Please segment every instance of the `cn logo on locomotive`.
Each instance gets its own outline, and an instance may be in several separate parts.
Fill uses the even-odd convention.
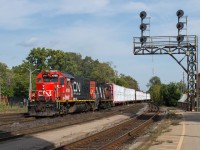
[[[44,96],[45,95],[49,97],[52,96],[52,90],[48,90],[44,91],[45,90],[39,90],[38,92],[38,96]]]
[[[73,89],[73,92],[78,93],[82,92],[81,91],[81,87],[80,89],[81,85],[80,84],[82,83],[75,82],[74,81],[72,85]]]

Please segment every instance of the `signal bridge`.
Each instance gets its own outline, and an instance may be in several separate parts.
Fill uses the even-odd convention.
[[[198,110],[198,92],[197,88],[198,78],[198,37],[195,35],[181,35],[180,33],[184,26],[188,22],[180,22],[181,18],[181,16],[182,18],[184,13],[182,10],[178,10],[176,14],[177,14],[178,18],[178,22],[176,26],[178,30],[178,35],[176,36],[145,36],[144,33],[148,25],[144,23],[144,20],[146,16],[146,12],[144,11],[143,10],[140,14],[141,22],[140,28],[141,32],[141,37],[134,37],[133,40],[133,51],[134,55],[160,55],[167,54],[171,56],[183,69],[187,74],[187,78],[188,100],[188,110],[194,110],[195,106]],[[174,56],[177,54],[183,54],[183,59],[179,60]],[[186,58],[187,60],[187,66],[184,66],[183,62],[182,61]],[[194,105],[196,101],[197,106]]]

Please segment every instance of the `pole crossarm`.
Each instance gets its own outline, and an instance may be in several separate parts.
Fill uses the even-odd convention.
[[[136,55],[160,55],[167,54],[171,56],[183,69],[187,74],[188,99],[190,103],[190,110],[193,110],[195,106],[194,105],[194,98],[197,97],[197,90],[198,70],[198,39],[196,35],[184,35],[184,40],[180,42],[177,41],[177,36],[146,36],[146,42],[141,43],[140,41],[140,37],[134,37],[133,40],[133,54]],[[186,56],[187,58],[187,65],[186,67],[181,63]],[[177,54],[182,54],[183,58],[179,61],[175,56]]]

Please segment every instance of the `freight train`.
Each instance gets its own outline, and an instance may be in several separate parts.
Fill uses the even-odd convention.
[[[103,108],[108,108],[116,105],[128,103],[132,103],[138,101],[146,101],[151,99],[150,94],[140,91],[138,91],[120,86],[113,83],[109,83],[101,84],[91,80],[84,78],[76,76],[72,76],[71,74],[65,73],[55,70],[48,70],[50,71],[41,72],[37,75],[36,80],[36,90],[32,92],[31,99],[28,105],[28,112],[29,116],[48,116],[61,115],[69,113],[82,112],[92,110],[97,110]]]

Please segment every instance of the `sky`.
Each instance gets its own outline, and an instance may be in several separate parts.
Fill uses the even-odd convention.
[[[137,80],[141,90],[148,91],[147,84],[152,76],[158,76],[161,80],[161,82],[167,84],[171,82],[178,82],[183,80],[183,69],[177,64],[173,58],[168,55],[153,55],[143,56],[133,55],[133,37],[140,37],[140,31],[139,26],[141,22],[139,15],[140,11],[146,11],[148,17],[151,17],[150,22],[150,36],[177,36],[176,24],[178,20],[176,14],[177,10],[182,9],[187,17],[187,31],[188,35],[198,35],[200,31],[200,14],[199,12],[200,0],[113,0],[33,0],[0,0],[0,62],[5,63],[10,68],[21,64],[26,58],[33,48],[42,47],[62,50],[65,52],[71,52],[80,53],[83,57],[89,56],[96,60],[97,59],[101,62],[110,62],[117,72],[130,76]],[[186,73],[184,76],[186,82]]]

